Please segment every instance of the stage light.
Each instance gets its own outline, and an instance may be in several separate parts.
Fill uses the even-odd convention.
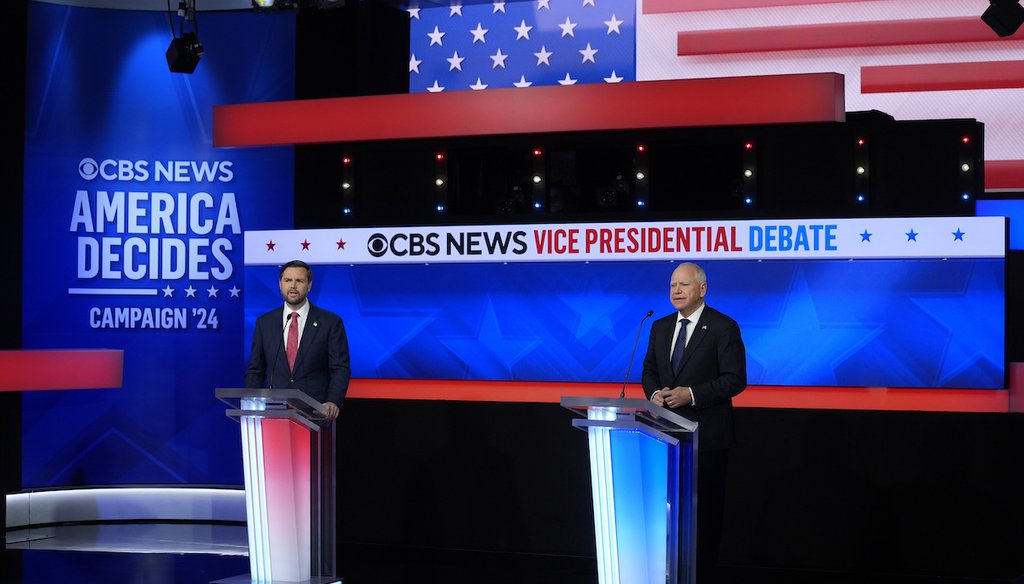
[[[535,209],[541,209],[542,205],[543,204],[539,202],[535,202],[533,205]]]
[[[980,18],[1000,37],[1012,36],[1024,23],[1024,7],[1016,0],[990,0],[990,5]]]
[[[440,187],[444,185],[444,180],[440,178],[437,178],[435,181],[435,185],[438,187]]]
[[[971,140],[969,136],[964,136],[961,138],[961,142],[964,144],[969,144]]]
[[[964,172],[968,172],[971,170],[971,166],[969,164],[965,163],[961,165],[961,170]]]
[[[753,144],[752,142],[747,142],[744,144],[744,148],[747,150],[752,150],[754,145]]]
[[[641,199],[636,202],[638,207],[644,207],[646,204],[647,203],[643,200]]]
[[[352,212],[351,208],[346,207],[343,209],[343,213],[346,215],[348,215],[352,213]]]
[[[966,192],[962,193],[962,198],[965,202],[966,201],[970,199],[970,194]]]
[[[351,188],[351,184],[348,182],[343,182],[341,186],[343,188],[341,189],[347,190]]]
[[[542,155],[543,153],[541,149],[534,149],[533,151],[533,155],[536,157],[538,157]]]
[[[347,157],[343,157],[342,161],[344,165],[348,165],[351,164],[352,160],[350,157],[346,156]]]
[[[636,175],[636,179],[639,181],[641,181],[645,179],[646,177],[646,175],[642,172],[637,172]]]
[[[751,197],[747,197],[744,199],[744,203],[747,205],[751,205],[753,204],[753,200]]]
[[[171,24],[172,34],[172,40],[165,54],[166,59],[170,72],[190,74],[194,72],[204,51],[202,45],[199,41],[195,9],[195,0],[182,0],[178,5],[176,13],[181,19],[177,35],[174,34],[173,14],[169,13],[168,17]],[[186,23],[193,29],[189,32],[184,31]]]
[[[744,177],[748,178],[752,177],[753,173],[753,171],[749,169],[745,169],[743,173],[744,175]]]
[[[857,145],[859,146],[863,146],[866,142],[863,138],[857,140]]]
[[[436,160],[438,161],[442,161],[446,158],[445,157],[444,153],[437,153],[435,156]]]
[[[858,175],[863,175],[866,171],[865,167],[861,166],[857,166],[855,170]]]
[[[440,204],[436,205],[436,211],[439,212],[444,212],[446,207],[445,206],[444,204]]]
[[[646,151],[646,147],[643,145],[638,145],[637,147],[637,151],[642,153]]]
[[[542,179],[540,176],[536,175],[534,175],[532,181],[533,179],[534,184],[538,184],[541,183]]]
[[[203,48],[195,32],[183,34],[180,38],[173,38],[165,54],[170,72],[190,74],[194,72],[203,53]]]

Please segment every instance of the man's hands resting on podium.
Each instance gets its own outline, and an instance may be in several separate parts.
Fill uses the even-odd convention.
[[[678,386],[674,388],[663,388],[657,391],[652,395],[651,400],[655,405],[663,407],[674,408],[694,404],[694,400],[692,390],[688,387]]]

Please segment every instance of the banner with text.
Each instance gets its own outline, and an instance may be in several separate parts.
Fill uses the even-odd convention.
[[[32,1],[29,13],[24,219],[23,346],[28,349],[105,348],[125,350],[122,389],[24,394],[23,401],[23,483],[26,487],[138,483],[240,483],[239,435],[213,394],[215,387],[242,385],[243,369],[243,229],[291,227],[293,155],[292,148],[220,151],[211,145],[212,107],[221,103],[289,99],[294,95],[294,14],[199,13],[205,52],[193,76],[169,72],[164,54],[171,39],[167,13],[85,9]]]
[[[290,231],[245,232],[245,258],[248,265],[281,263],[294,256],[311,263],[379,263],[640,260],[780,259],[957,258],[1003,257],[1006,249],[1006,220],[1000,217],[919,217],[911,218],[660,222],[642,223],[598,223],[333,229]]]

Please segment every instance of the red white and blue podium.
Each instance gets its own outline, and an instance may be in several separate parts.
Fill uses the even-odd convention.
[[[216,396],[230,406],[226,414],[240,423],[248,528],[250,574],[218,581],[222,584],[323,584],[336,582],[335,527],[334,424],[321,425],[326,413],[321,404],[298,389],[222,389],[216,389]]]
[[[572,420],[574,426],[585,430],[588,434],[590,458],[599,582],[603,584],[693,584],[695,577],[697,424],[643,399],[563,397],[560,404],[586,418]]]

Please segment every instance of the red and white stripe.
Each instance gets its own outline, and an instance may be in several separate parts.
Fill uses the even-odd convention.
[[[637,80],[652,80],[829,72],[841,73],[845,78],[847,111],[878,109],[901,120],[975,118],[986,124],[986,189],[1024,189],[1024,39],[1024,29],[1002,40],[979,19],[986,2],[907,0],[877,1],[835,0],[642,0],[637,27]]]

